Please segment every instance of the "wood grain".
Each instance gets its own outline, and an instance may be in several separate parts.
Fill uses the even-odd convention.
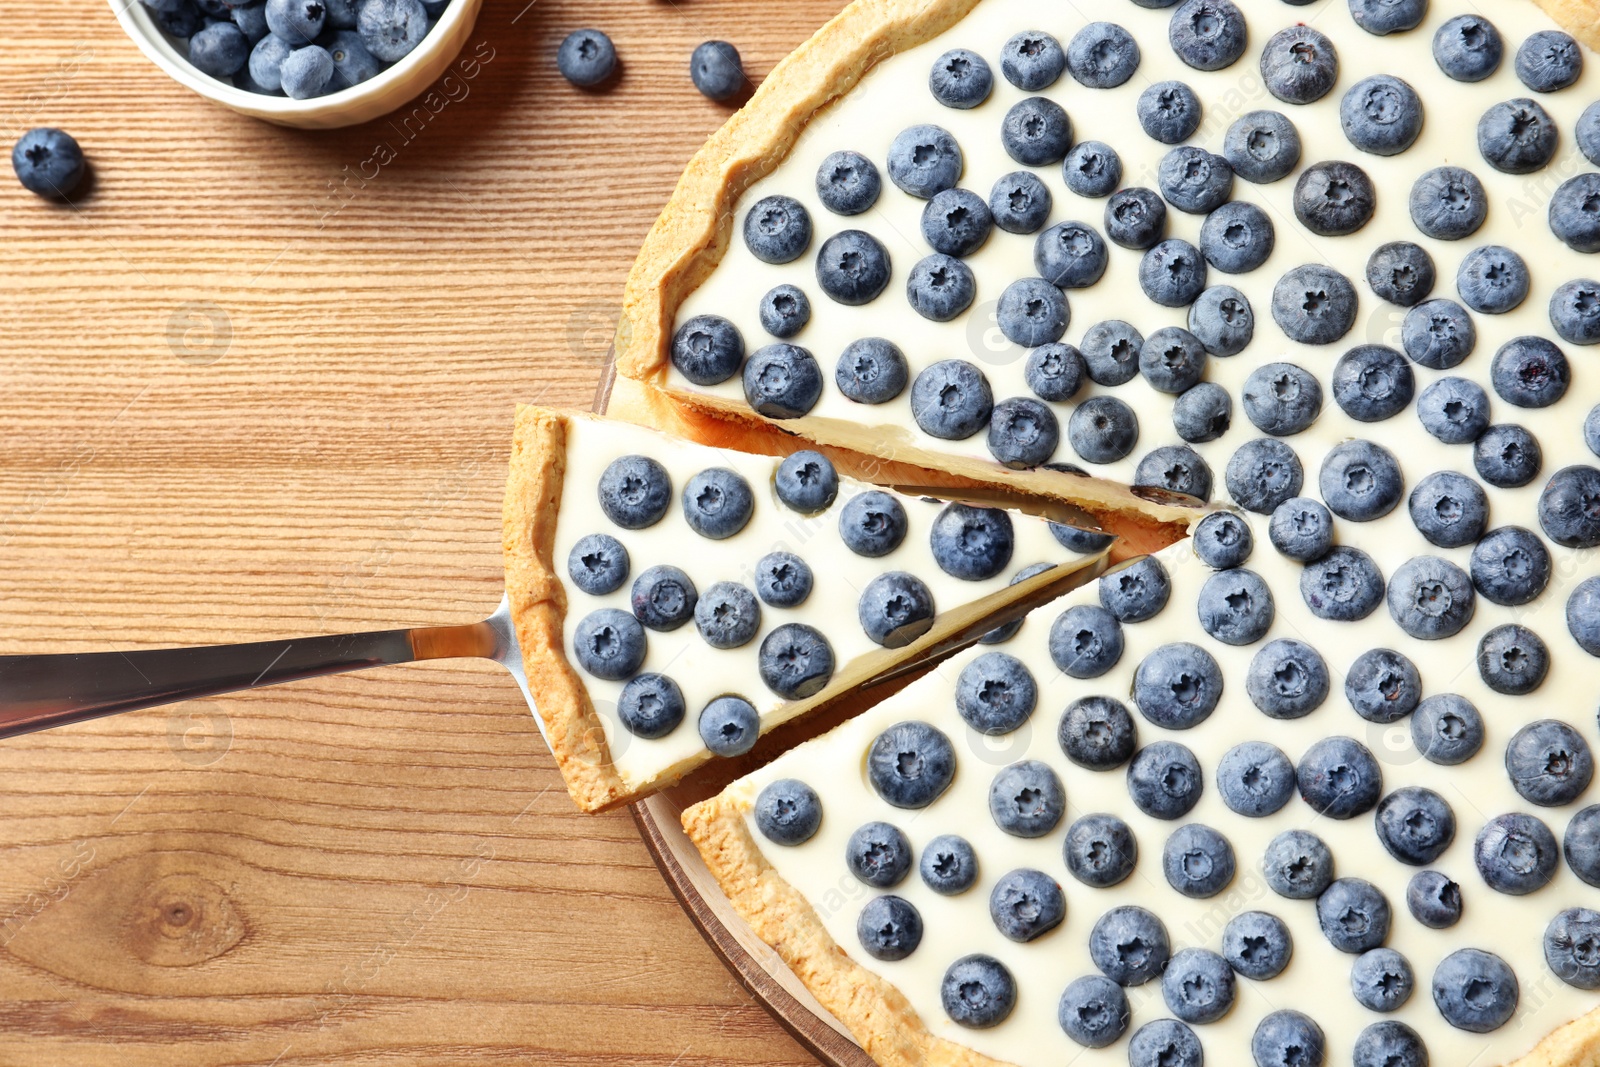
[[[72,130],[93,159],[94,183],[72,208],[51,207],[0,180],[0,282],[8,313],[0,345],[0,653],[239,640],[481,618],[500,597],[499,496],[516,400],[587,407],[602,365],[630,259],[687,158],[726,114],[688,84],[687,55],[704,38],[735,41],[757,78],[838,8],[838,2],[488,0],[473,40],[490,57],[460,98],[407,137],[385,123],[310,134],[274,128],[209,106],[150,67],[100,6],[17,0],[0,51],[0,134],[48,123]],[[510,680],[490,665],[431,663],[121,716],[0,744],[0,1065],[492,1063],[709,1065],[811,1062],[711,955],[664,885],[627,814],[578,816]],[[608,29],[625,63],[615,90],[592,96],[567,88],[552,69],[556,42],[579,24]],[[395,158],[374,168],[378,144]]]

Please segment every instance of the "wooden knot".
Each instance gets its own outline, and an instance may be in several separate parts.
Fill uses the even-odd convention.
[[[220,885],[193,873],[174,873],[160,877],[136,895],[127,913],[125,930],[130,953],[151,965],[170,967],[192,966],[219,957],[240,943],[246,932],[245,922]]]

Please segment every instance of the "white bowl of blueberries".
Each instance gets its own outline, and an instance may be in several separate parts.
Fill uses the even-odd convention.
[[[454,64],[477,17],[480,0],[109,0],[124,29],[145,54],[179,83],[230,109],[283,125],[307,128],[332,128],[357,124],[384,115],[422,93]]]

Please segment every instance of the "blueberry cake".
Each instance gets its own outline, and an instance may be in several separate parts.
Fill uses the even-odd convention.
[[[1592,368],[1600,325],[1600,98],[1595,5],[1574,0],[1123,0],[1045,8],[1020,0],[913,4],[861,0],[794,54],[692,162],[634,269],[619,342],[619,372],[699,418],[918,464],[958,477],[1067,498],[1108,515],[1186,524],[1190,538],[1030,618],[1006,644],[972,650],[861,717],[798,749],[685,814],[685,825],[738,909],[882,1063],[1285,1064],[1600,1064],[1600,792],[1592,784],[1600,687],[1600,379]]]
[[[711,757],[749,752],[759,735],[894,667],[1015,602],[1071,582],[1078,571],[1102,566],[1110,537],[998,509],[905,496],[839,475],[828,457],[808,449],[779,458],[701,446],[628,423],[525,407],[519,410],[505,510],[507,588],[532,690],[570,792],[581,808],[595,811],[659,789]]]

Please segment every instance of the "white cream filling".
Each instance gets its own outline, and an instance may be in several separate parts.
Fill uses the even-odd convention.
[[[781,459],[695,445],[625,423],[572,416],[569,421],[566,474],[556,528],[554,562],[568,594],[568,607],[563,629],[564,648],[571,649],[577,624],[591,612],[606,607],[629,611],[632,582],[650,566],[667,563],[686,572],[702,595],[717,581],[737,581],[754,592],[755,564],[769,552],[786,551],[800,556],[813,570],[814,591],[795,609],[761,604],[761,625],[753,641],[734,649],[715,649],[701,637],[692,620],[670,633],[646,630],[648,652],[640,671],[664,673],[680,685],[686,704],[685,721],[662,739],[634,737],[621,723],[616,703],[624,683],[594,678],[571,656],[602,722],[610,756],[625,783],[636,789],[707,754],[697,729],[698,713],[715,697],[734,693],[750,701],[761,715],[763,730],[788,718],[795,706],[769,690],[758,675],[758,652],[762,639],[777,626],[802,622],[825,633],[834,651],[836,677],[853,660],[882,650],[862,629],[855,609],[861,592],[877,575],[894,570],[909,571],[928,585],[941,614],[1005,588],[1017,571],[1038,562],[1065,563],[1081,558],[1058,544],[1043,521],[1013,514],[1015,546],[1011,562],[998,577],[977,582],[953,578],[936,565],[930,543],[931,527],[944,505],[920,498],[899,497],[907,512],[908,530],[902,545],[885,556],[868,559],[849,550],[838,534],[841,509],[856,495],[874,487],[843,477],[835,504],[816,516],[801,515],[778,501],[773,482]],[[672,478],[673,502],[660,522],[641,530],[624,530],[609,521],[599,507],[597,489],[601,475],[612,461],[629,453],[649,456],[664,465]],[[688,478],[710,467],[732,468],[749,482],[756,498],[751,520],[739,533],[722,540],[709,540],[690,529],[679,499]],[[596,597],[579,590],[567,576],[568,557],[576,542],[590,533],[610,534],[628,549],[631,571],[620,589]]]

